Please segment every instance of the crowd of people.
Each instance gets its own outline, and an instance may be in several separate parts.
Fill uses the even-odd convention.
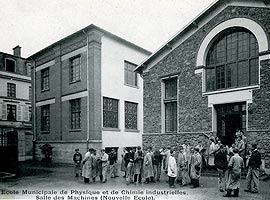
[[[194,189],[200,186],[199,182],[201,174],[202,168],[217,169],[218,175],[218,189],[222,192],[226,191],[225,197],[233,196],[238,198],[240,185],[241,171],[244,167],[248,167],[247,182],[247,192],[257,193],[259,185],[259,170],[261,163],[261,157],[256,144],[252,144],[252,151],[248,157],[247,152],[247,139],[241,131],[236,131],[236,142],[229,147],[223,144],[219,139],[214,137],[213,132],[206,136],[210,140],[206,148],[199,142],[194,148],[187,144],[183,144],[172,148],[170,147],[153,150],[150,146],[143,151],[141,147],[131,148],[124,148],[121,161],[120,170],[124,173],[124,177],[127,185],[132,184],[140,184],[143,182],[147,184],[155,182],[160,182],[161,173],[165,173],[168,177],[167,181],[170,188],[175,188],[177,182],[181,187],[189,185]],[[81,174],[86,184],[90,181],[95,182],[97,176],[103,184],[107,181],[107,175],[113,178],[118,177],[117,160],[117,154],[114,148],[107,154],[103,148],[99,157],[95,149],[91,149],[82,157],[77,148],[73,158],[75,165],[75,173],[78,178],[82,167]],[[246,157],[250,161],[245,165]]]
[[[247,188],[243,191],[254,193],[258,193],[259,183],[259,172],[261,164],[261,155],[257,149],[257,144],[252,144],[251,151],[247,154],[247,138],[241,130],[236,130],[235,137],[235,141],[230,147],[226,145],[222,144],[219,138],[213,136],[213,132],[209,135],[205,135],[209,138],[209,143],[208,148],[206,152],[203,156],[208,167],[217,169],[218,173],[218,187],[221,192],[227,191],[224,197],[232,197],[230,196],[239,197],[240,182],[242,169],[247,168],[248,170],[246,179],[247,183]]]

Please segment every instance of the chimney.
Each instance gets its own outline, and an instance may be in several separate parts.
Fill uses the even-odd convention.
[[[18,44],[17,46],[13,48],[13,55],[16,56],[21,57],[21,48]]]

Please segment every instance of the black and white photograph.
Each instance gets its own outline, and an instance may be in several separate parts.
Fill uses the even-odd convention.
[[[270,200],[270,0],[46,0],[0,0],[0,189],[0,200],[178,200],[222,200],[228,199],[251,200]]]

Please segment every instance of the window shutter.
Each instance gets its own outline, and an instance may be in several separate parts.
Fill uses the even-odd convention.
[[[3,120],[7,120],[7,106],[4,102],[2,105],[2,115],[1,115]]]
[[[22,106],[20,105],[18,105],[17,114],[17,121],[22,121]]]
[[[27,121],[28,123],[29,119],[29,106],[24,106],[24,121]]]

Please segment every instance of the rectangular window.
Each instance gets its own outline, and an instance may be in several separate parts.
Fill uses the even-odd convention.
[[[249,36],[248,38],[249,34],[246,32],[239,32],[238,35],[239,33],[238,42],[238,60],[244,59],[248,58],[249,54],[249,48],[248,44]]]
[[[32,121],[32,108],[33,107],[29,106],[29,121]]]
[[[81,127],[81,99],[73,99],[75,100],[70,100],[70,128],[73,129],[80,129]]]
[[[129,102],[125,101],[125,127],[126,129],[130,129],[137,130],[137,110],[138,104],[136,103]]]
[[[237,57],[237,33],[232,33],[227,36],[227,62],[234,61],[236,61]]]
[[[32,90],[30,85],[29,87],[29,98],[30,102],[32,98]]]
[[[169,103],[165,103],[165,122],[166,132],[176,132],[177,128],[177,102],[171,102]]]
[[[11,59],[5,59],[5,61],[6,71],[11,72],[15,72],[15,61]]]
[[[41,109],[41,131],[50,131],[50,105],[44,105],[46,106],[42,106]]]
[[[138,66],[134,64],[126,61],[124,63],[124,69],[125,73],[124,80],[125,84],[133,86],[137,86],[137,74],[138,73],[134,72],[134,69]]]
[[[16,105],[13,105],[7,104],[7,120],[10,121],[16,121]]]
[[[249,85],[249,65],[248,60],[244,60],[246,61],[239,62],[238,65],[238,86],[245,86]]]
[[[226,55],[225,51],[226,53],[225,44],[225,38],[224,38],[218,42],[216,48],[216,63],[224,63],[225,61]]]
[[[81,56],[77,56],[70,59],[70,82],[73,83],[71,82],[76,82],[81,80]]]
[[[26,74],[27,76],[31,76],[31,65],[32,64],[28,63],[26,65]]]
[[[176,132],[177,130],[177,78],[172,78],[164,80],[165,96],[164,102],[165,110],[165,131],[168,132]]]
[[[16,98],[16,84],[12,83],[7,83],[7,97],[11,97]]]
[[[110,128],[118,128],[118,101],[119,100],[110,98],[104,97],[103,97],[103,127]]]
[[[227,71],[226,70],[227,76],[227,88],[234,87],[238,86],[237,85],[237,68],[236,63],[230,63],[232,64],[228,64],[226,69]]]
[[[258,84],[259,80],[258,63],[258,58],[257,58],[250,60],[250,85],[253,85]]]
[[[47,68],[42,70],[41,71],[41,90],[49,90],[49,68]]]
[[[216,69],[216,73],[217,89],[225,88],[225,67],[223,64],[222,66],[218,66]]]

